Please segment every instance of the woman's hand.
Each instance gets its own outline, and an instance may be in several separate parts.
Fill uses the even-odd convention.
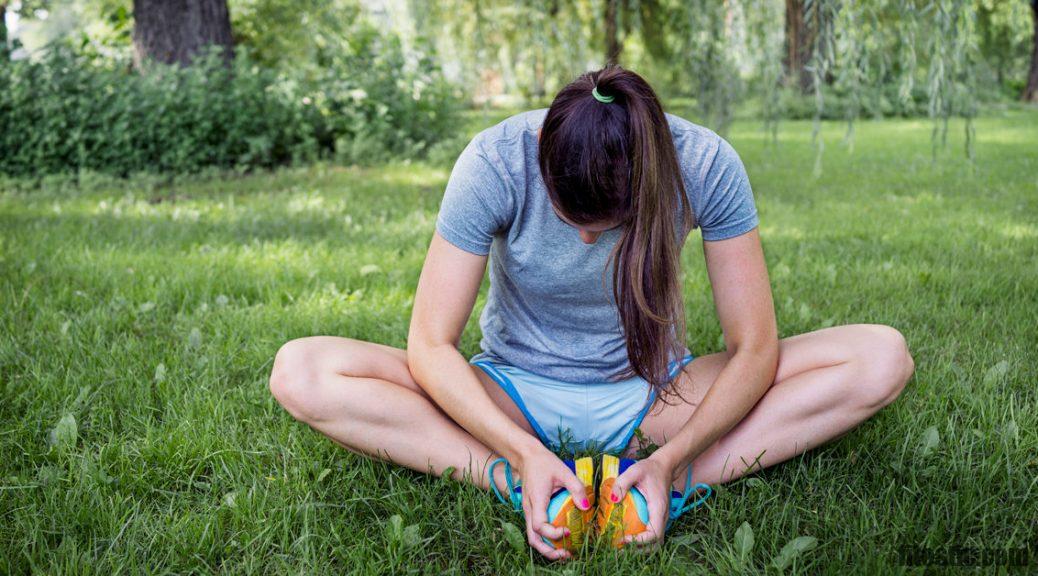
[[[558,560],[570,559],[570,553],[562,549],[556,549],[542,540],[542,536],[550,540],[556,540],[569,535],[569,529],[553,526],[547,522],[547,508],[552,495],[558,488],[565,488],[570,491],[578,508],[586,511],[590,506],[584,486],[573,472],[554,454],[543,447],[522,458],[518,465],[522,481],[522,503],[526,525],[526,533],[530,546],[549,559]]]
[[[614,482],[612,494],[608,496],[614,503],[622,501],[629,489],[635,486],[646,499],[649,515],[649,522],[646,531],[636,535],[624,537],[624,545],[633,543],[639,546],[662,543],[668,519],[673,470],[663,462],[650,456],[633,464]]]

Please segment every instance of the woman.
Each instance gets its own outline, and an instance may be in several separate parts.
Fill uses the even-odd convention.
[[[691,464],[697,481],[717,484],[783,461],[847,432],[897,397],[914,370],[903,335],[883,325],[840,326],[779,340],[768,278],[757,229],[758,220],[747,176],[735,151],[713,132],[665,112],[652,89],[640,76],[615,66],[583,75],[560,92],[549,109],[518,114],[476,136],[461,155],[451,173],[415,297],[407,351],[333,336],[305,338],[286,343],[277,354],[270,383],[275,397],[294,416],[351,450],[436,475],[446,470],[487,489],[486,465],[500,455],[523,476],[523,503],[529,544],[550,559],[568,558],[569,552],[544,543],[563,534],[545,521],[545,504],[557,488],[584,493],[574,473],[550,450],[564,441],[632,455],[631,435],[636,427],[661,448],[626,470],[615,482],[614,499],[636,486],[649,504],[649,529],[633,540],[643,544],[662,538],[671,486],[679,486]],[[701,228],[707,269],[726,350],[693,359],[686,348],[679,253],[693,227]],[[490,290],[481,318],[483,352],[468,362],[456,349],[486,269],[490,253]]]

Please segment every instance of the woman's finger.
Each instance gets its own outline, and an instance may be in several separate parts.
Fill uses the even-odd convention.
[[[540,494],[544,487],[531,485],[524,501],[525,509],[525,516],[529,519],[527,535],[531,546],[547,558],[558,560],[568,557],[568,552],[561,549],[556,549],[541,538],[546,537],[553,540],[561,538],[568,530],[551,526],[547,521],[547,501]]]
[[[565,549],[556,549],[542,540],[540,535],[530,527],[527,532],[528,542],[532,548],[542,555],[549,559],[558,560],[567,557],[568,553]]]
[[[590,507],[590,502],[588,498],[586,489],[582,482],[578,479],[576,475],[571,472],[567,469],[565,474],[561,480],[563,485],[570,493],[577,507],[582,510],[588,510]]]
[[[661,544],[663,538],[650,529],[647,530],[638,534],[625,537],[624,541],[626,546],[630,546],[637,550],[644,551],[651,551]]]
[[[535,525],[535,530],[541,535],[551,540],[558,540],[569,535],[569,528],[555,526],[546,522],[539,525]]]
[[[641,468],[636,465],[629,468],[615,480],[610,497],[613,503],[622,501],[628,490],[639,482],[641,478]]]
[[[547,501],[538,494],[536,494],[539,490],[532,488],[528,494],[528,505],[525,514],[530,519],[529,526],[535,530],[547,523]]]
[[[639,535],[650,541],[662,542],[666,528],[668,504],[667,499],[660,492],[658,488],[646,486],[642,493],[646,495],[649,514],[649,522],[647,530]]]

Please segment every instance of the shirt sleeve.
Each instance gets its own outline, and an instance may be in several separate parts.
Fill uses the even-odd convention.
[[[742,235],[756,228],[759,222],[752,191],[743,163],[734,149],[723,138],[718,138],[718,148],[705,172],[702,183],[701,194],[693,195],[692,204],[704,241],[718,241]]]
[[[514,203],[500,176],[488,158],[481,150],[478,136],[469,143],[456,161],[447,184],[436,222],[436,231],[447,241],[458,248],[477,255],[488,255],[494,236],[511,225]]]

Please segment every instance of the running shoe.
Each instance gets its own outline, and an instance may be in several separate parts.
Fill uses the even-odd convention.
[[[607,454],[602,456],[602,474],[598,490],[599,502],[595,519],[595,525],[601,538],[605,539],[615,548],[622,548],[626,537],[636,535],[648,529],[649,519],[648,506],[643,494],[635,487],[630,488],[620,502],[614,503],[610,497],[616,478],[625,472],[636,461],[631,459],[623,459]],[[712,492],[711,486],[703,483],[692,484],[692,470],[689,466],[684,492],[671,491],[666,530],[682,514],[703,504]],[[702,492],[701,496],[690,504],[688,500],[692,494]]]
[[[568,528],[569,536],[554,540],[542,537],[543,541],[557,549],[565,549],[573,553],[580,548],[593,522],[595,500],[593,459],[589,457],[563,461],[574,473],[585,487],[585,494],[580,498],[587,498],[591,505],[587,511],[580,510],[570,492],[564,488],[555,492],[549,502],[547,512],[548,523],[554,526]],[[522,486],[514,482],[510,464],[502,457],[492,462],[488,471],[489,483],[494,493],[501,502],[511,507],[514,511],[522,513]],[[493,476],[494,470],[497,466],[503,464],[508,493],[507,499],[499,490]]]

